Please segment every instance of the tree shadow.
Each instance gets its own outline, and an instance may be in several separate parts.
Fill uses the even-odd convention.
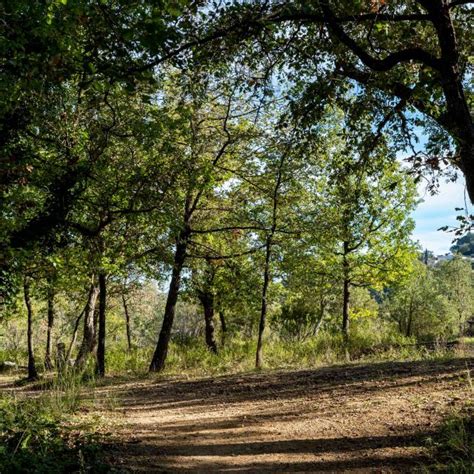
[[[163,472],[175,470],[183,471],[183,461],[188,471],[199,472],[231,471],[235,470],[257,472],[264,471],[345,471],[349,469],[386,468],[397,468],[405,472],[428,461],[430,457],[422,450],[426,437],[432,433],[421,433],[417,435],[403,436],[399,435],[349,438],[330,438],[283,440],[259,442],[231,442],[215,444],[158,444],[149,442],[127,445],[127,468],[134,472]],[[376,453],[377,449],[389,449],[394,453],[389,456]],[[400,455],[402,449],[413,448],[409,454]],[[112,446],[109,452],[113,455],[117,448]]]
[[[359,416],[363,413],[365,400],[373,402],[380,395],[382,402],[393,394],[408,393],[428,394],[438,383],[453,388],[465,386],[467,382],[461,378],[466,370],[474,367],[474,357],[456,359],[352,364],[297,371],[276,371],[213,377],[195,380],[150,380],[135,387],[117,385],[109,388],[122,394],[119,408],[128,415],[127,434],[133,438],[108,447],[112,457],[116,454],[132,472],[165,472],[175,470],[193,472],[242,471],[343,471],[353,469],[363,472],[376,472],[381,467],[409,473],[415,466],[428,461],[425,445],[426,438],[432,435],[432,428],[426,424],[410,426],[405,421],[395,433],[386,425],[383,434],[374,430],[374,436],[365,436],[371,427],[359,432],[356,426],[350,431],[354,436],[343,438],[338,430],[315,433],[315,438],[287,439],[292,434],[261,430],[263,426],[276,422],[291,425],[299,419],[310,420],[312,416],[327,421],[347,409],[348,417],[353,413],[350,403],[360,404]],[[173,420],[175,411],[184,415]],[[308,399],[312,403],[300,403]]]
[[[474,367],[474,357],[467,357],[449,360],[434,360],[391,362],[381,362],[369,364],[350,364],[306,370],[292,371],[276,371],[213,377],[187,381],[179,380],[150,382],[122,393],[120,385],[109,386],[110,390],[119,392],[123,404],[130,410],[169,409],[191,407],[198,410],[202,407],[208,408],[213,401],[232,403],[298,398],[305,394],[305,390],[310,390],[312,395],[338,392],[367,393],[416,385],[423,379],[423,384],[435,383],[441,378],[452,380],[459,378],[458,373]]]

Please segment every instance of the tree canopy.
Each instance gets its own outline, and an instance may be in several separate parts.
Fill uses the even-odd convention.
[[[365,2],[209,2],[166,1],[162,2],[61,0],[46,2],[4,1],[1,45],[3,56],[0,123],[1,148],[0,271],[3,323],[9,324],[25,312],[24,325],[30,377],[36,377],[41,363],[50,371],[61,353],[61,371],[67,359],[74,359],[77,370],[88,370],[92,364],[100,377],[106,374],[108,343],[114,344],[114,309],[118,304],[125,314],[127,352],[147,346],[149,371],[163,371],[178,333],[203,331],[207,349],[218,355],[226,335],[242,335],[255,342],[256,367],[264,367],[265,342],[273,337],[315,337],[321,330],[340,335],[348,348],[354,333],[377,323],[391,336],[395,326],[404,337],[434,338],[461,335],[468,317],[473,277],[462,259],[433,271],[418,264],[411,214],[417,203],[417,183],[428,177],[433,193],[438,179],[454,179],[460,169],[472,201],[474,197],[473,126],[469,108],[472,94],[471,6],[465,1]],[[156,315],[137,316],[137,296],[155,291],[159,303],[151,299]],[[38,317],[44,314],[44,357],[35,360]],[[472,256],[470,232],[455,244],[452,251]],[[472,217],[466,209],[459,235],[472,226]],[[462,279],[454,286],[436,272]],[[195,323],[201,310],[203,327]]]

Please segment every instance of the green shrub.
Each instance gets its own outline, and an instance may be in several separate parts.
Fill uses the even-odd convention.
[[[474,418],[472,410],[470,412],[462,414],[456,414],[449,417],[442,426],[439,433],[434,440],[430,440],[435,464],[430,467],[430,472],[440,472],[456,474],[470,474],[474,473]]]

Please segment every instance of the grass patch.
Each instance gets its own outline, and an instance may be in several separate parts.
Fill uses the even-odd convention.
[[[85,421],[73,415],[83,406],[79,395],[80,383],[77,376],[47,381],[50,385],[44,393],[26,398],[12,395],[1,395],[0,400],[0,473],[55,473],[92,472],[96,473],[108,472],[109,468],[102,460],[101,442],[98,435],[93,434],[97,427],[96,422],[89,420]],[[33,385],[32,389],[42,390],[45,388]]]
[[[438,435],[428,441],[431,448],[434,461],[433,465],[429,467],[429,472],[439,472],[457,474],[474,474],[474,403],[471,399],[461,410],[448,416],[439,431]],[[470,370],[466,368],[466,382],[472,395],[474,395],[474,386]]]
[[[474,473],[474,412],[472,407],[464,413],[454,414],[447,418],[435,439],[430,439],[429,442],[431,448],[434,461],[433,465],[429,466],[428,472],[439,472],[457,474],[470,474]]]
[[[362,334],[354,333],[346,344],[341,335],[327,332],[303,341],[285,340],[269,335],[264,346],[264,367],[268,369],[303,369],[347,362],[365,362],[413,360],[449,359],[454,356],[453,351],[444,349],[431,350],[423,346],[416,346],[413,340],[399,337],[382,340]],[[184,341],[173,340],[170,345],[164,374],[169,375],[205,376],[247,372],[255,370],[255,360],[256,342],[255,338],[229,337],[224,346],[219,346],[219,351],[217,355],[208,350],[202,338],[190,338]],[[107,370],[109,374],[142,376],[146,374],[153,352],[152,347],[135,349],[129,352],[124,348],[115,346],[107,353]]]

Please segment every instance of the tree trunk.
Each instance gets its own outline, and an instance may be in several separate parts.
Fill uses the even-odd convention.
[[[466,188],[468,192],[470,198],[471,204],[474,204],[474,143],[468,143],[460,147],[460,157],[461,169],[464,175],[466,183]]]
[[[159,372],[163,370],[165,365],[175,313],[176,305],[180,288],[181,274],[185,259],[189,234],[189,229],[186,229],[181,232],[177,242],[172,273],[165,309],[162,327],[159,336],[157,344],[149,369],[150,372]]]
[[[63,375],[66,370],[68,366],[67,355],[65,349],[65,344],[61,342],[57,344],[56,361],[56,363],[58,375]]]
[[[219,312],[219,316],[221,327],[221,346],[224,347],[226,339],[227,331],[227,327],[225,317],[224,310],[220,310]]]
[[[77,338],[77,335],[80,322],[87,308],[87,303],[86,306],[79,315],[76,320],[75,323],[71,340],[68,350],[66,354],[66,360],[69,360],[70,357]]]
[[[468,100],[464,92],[463,77],[458,48],[458,41],[455,28],[452,19],[452,14],[448,4],[448,0],[422,0],[422,4],[428,11],[437,33],[441,55],[439,76],[446,101],[447,113],[443,124],[452,135],[457,143],[459,158],[459,166],[464,175],[467,189],[471,202],[474,203],[474,124]]]
[[[344,339],[347,341],[348,337],[349,323],[349,314],[350,292],[350,283],[348,279],[344,279],[343,284],[343,303],[342,326],[342,331]]]
[[[52,287],[48,287],[47,314],[47,335],[45,357],[45,366],[46,370],[53,370],[53,363],[51,357],[52,336],[52,332],[54,321],[54,291]]]
[[[204,292],[199,295],[199,298],[203,307],[205,320],[205,338],[206,344],[209,350],[215,354],[218,354],[217,346],[214,335],[215,330],[214,327],[214,297],[212,293],[208,292]]]
[[[345,342],[347,342],[349,334],[349,316],[350,294],[349,264],[347,259],[347,255],[349,251],[349,246],[348,242],[344,242],[343,269],[344,280],[343,281],[343,302],[342,325],[342,331],[343,337]]]
[[[86,307],[84,314],[84,330],[82,343],[74,365],[78,367],[83,367],[88,357],[94,350],[95,338],[95,310],[97,298],[100,290],[94,281],[91,286]]]
[[[24,298],[25,304],[27,308],[27,337],[28,359],[28,380],[36,380],[38,377],[35,361],[33,349],[32,336],[32,330],[33,316],[30,295],[30,286],[29,282],[27,278],[25,278],[24,283]]]
[[[412,315],[410,314],[407,322],[406,333],[406,337],[411,337],[412,319]]]
[[[97,361],[96,372],[99,377],[105,377],[105,348],[106,326],[106,277],[105,273],[101,271],[99,274],[99,301],[98,324],[98,336],[97,357]]]
[[[269,273],[270,273],[271,245],[272,245],[271,238],[268,236],[266,244],[266,251],[264,271],[264,280],[262,290],[261,307],[261,311],[259,325],[258,338],[256,356],[256,368],[259,369],[263,367],[263,335],[265,327],[266,322],[267,306],[267,295],[270,277]]]
[[[410,301],[409,311],[406,328],[406,334],[405,332],[406,337],[411,337],[412,329],[413,315],[414,309],[414,305],[413,298],[411,298]]]
[[[315,328],[313,332],[313,337],[315,337],[319,332],[323,322],[325,315],[325,309],[326,305],[324,299],[325,298],[321,296],[320,301],[320,316]]]
[[[126,295],[122,294],[122,300],[124,311],[126,323],[126,332],[128,348],[128,351],[131,352],[132,348],[131,336],[130,319],[130,315],[128,309],[128,307],[125,296]]]

